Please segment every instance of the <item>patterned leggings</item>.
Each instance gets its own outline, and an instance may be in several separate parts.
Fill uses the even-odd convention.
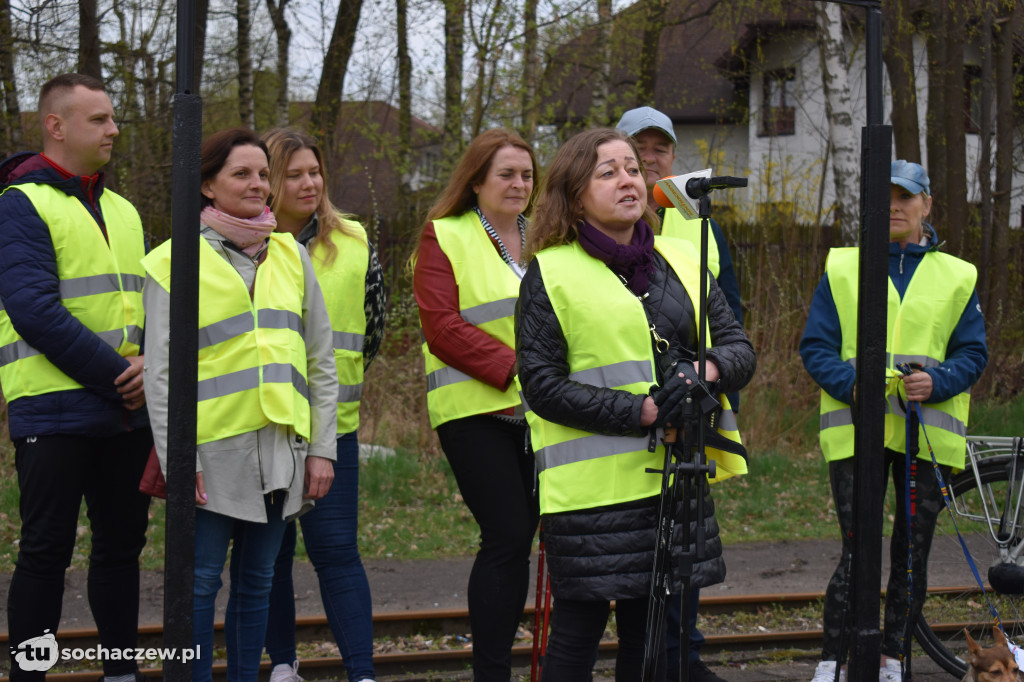
[[[848,648],[852,629],[852,615],[847,608],[853,534],[854,459],[850,458],[829,463],[829,471],[832,493],[842,534],[842,555],[827,588],[824,606],[824,640],[822,660],[831,661],[839,660],[842,648]],[[905,485],[906,469],[905,454],[885,449],[886,479],[891,468],[896,495],[896,515],[890,547],[890,571],[885,602],[884,631],[880,653],[895,658],[899,657],[907,618],[907,555]],[[944,504],[932,463],[917,458],[911,465],[915,469],[916,495],[913,503],[912,536],[913,588],[910,623],[915,623],[922,607],[927,585],[927,561],[938,515],[942,511]],[[939,466],[943,477],[948,481],[950,466]]]

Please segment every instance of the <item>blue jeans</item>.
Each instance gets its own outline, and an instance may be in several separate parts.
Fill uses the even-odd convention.
[[[285,496],[279,492],[264,496],[268,523],[242,521],[197,507],[195,519],[195,569],[193,619],[193,645],[200,648],[199,655],[193,665],[193,682],[208,682],[212,675],[213,631],[216,596],[222,584],[221,576],[228,551],[229,542],[233,542],[230,565],[230,588],[225,621],[225,637],[227,652],[227,679],[231,682],[253,682],[257,679],[265,635],[274,561],[281,544],[285,523],[281,515]]]
[[[307,552],[317,572],[324,610],[340,651],[349,679],[354,681],[375,677],[373,661],[372,605],[369,585],[357,546],[359,461],[357,434],[353,432],[340,436],[337,442],[337,460],[334,467],[335,477],[328,494],[316,503],[316,508],[299,518]],[[294,522],[288,524],[275,564],[265,647],[273,665],[290,664],[296,659],[294,589],[292,579],[292,565],[296,542],[296,530]]]

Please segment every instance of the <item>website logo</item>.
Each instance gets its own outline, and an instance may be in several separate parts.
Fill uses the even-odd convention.
[[[54,634],[47,629],[42,636],[29,639],[11,649],[11,655],[23,671],[47,671],[55,665],[59,656],[59,651]]]

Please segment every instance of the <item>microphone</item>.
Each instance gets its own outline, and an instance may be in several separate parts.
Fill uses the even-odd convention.
[[[709,168],[690,173],[665,178],[657,182],[652,192],[653,198],[658,205],[667,208],[676,207],[686,220],[699,219],[699,199],[714,190],[735,187],[745,187],[748,183],[747,179],[728,176],[712,176]]]

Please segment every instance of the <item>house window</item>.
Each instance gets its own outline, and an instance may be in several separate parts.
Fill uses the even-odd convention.
[[[795,135],[795,99],[793,88],[795,77],[795,70],[790,68],[766,72],[763,78],[763,101],[760,134],[764,136],[787,135]]]
[[[964,87],[965,99],[964,104],[965,132],[973,134],[980,134],[982,90],[981,69],[978,65],[964,65]]]

